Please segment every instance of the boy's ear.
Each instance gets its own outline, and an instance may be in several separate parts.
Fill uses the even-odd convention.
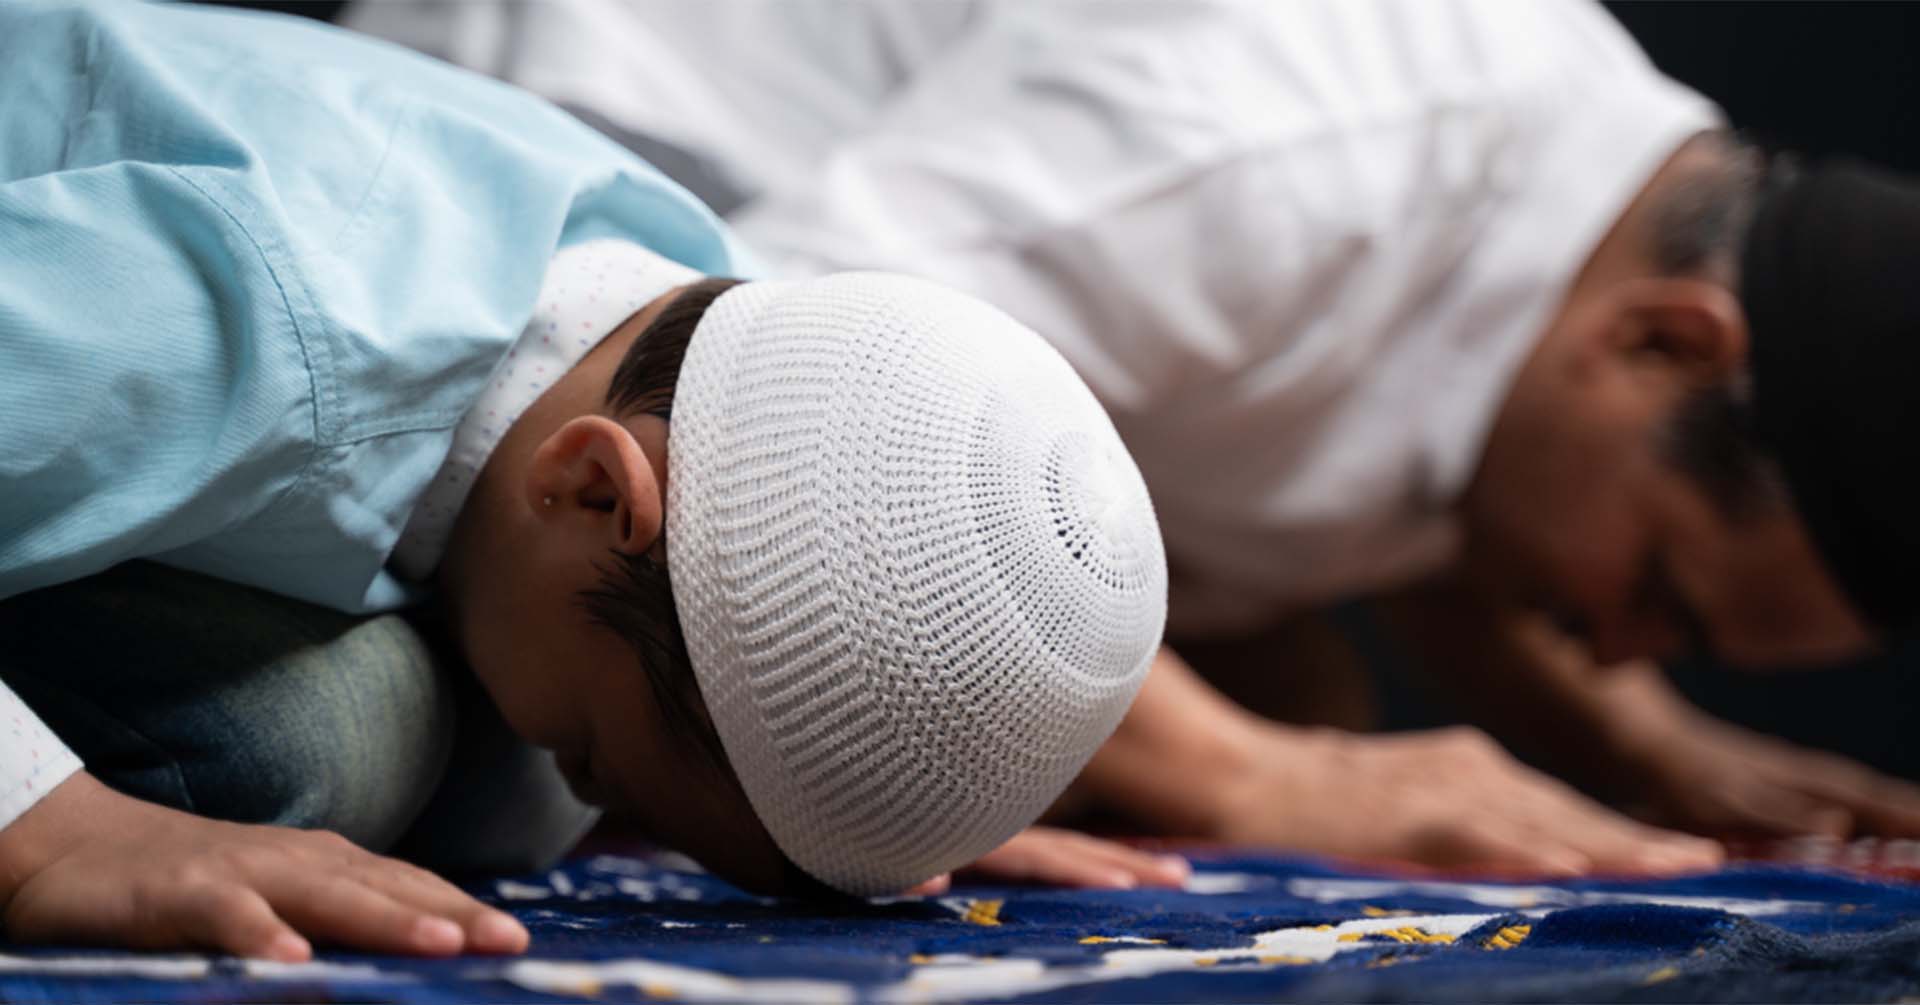
[[[1635,358],[1669,367],[1689,381],[1705,384],[1724,379],[1740,370],[1748,353],[1748,331],[1744,311],[1734,293],[1719,283],[1698,278],[1670,277],[1629,280],[1616,289],[1617,312],[1612,330],[1615,348]]]
[[[551,434],[535,449],[524,484],[524,499],[535,519],[560,531],[586,536],[594,544],[632,555],[644,554],[658,540],[664,521],[664,503],[660,485],[643,447],[628,429],[612,419],[597,415],[583,415],[570,420]]]

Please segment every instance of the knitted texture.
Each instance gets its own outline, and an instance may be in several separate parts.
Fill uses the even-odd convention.
[[[854,272],[803,282],[753,282],[723,294],[702,318],[683,364],[670,425],[667,548],[677,608],[701,691],[734,769],[760,820],[790,860],[819,879],[852,894],[891,894],[980,856],[1038,817],[1112,731],[1143,680],[1164,625],[1167,570],[1145,485],[1101,407],[1064,360],[1034,333],[987,305],[919,279]]]

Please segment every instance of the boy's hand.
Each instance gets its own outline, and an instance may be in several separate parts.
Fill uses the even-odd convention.
[[[144,949],[195,948],[294,963],[311,958],[310,937],[366,951],[439,956],[467,952],[516,953],[526,949],[529,934],[508,915],[487,907],[426,870],[365,851],[335,833],[220,822],[174,811],[115,792],[82,771],[61,784],[0,834],[0,892],[6,936],[20,941],[112,944]]]
[[[1176,855],[1151,853],[1070,830],[1036,825],[1018,834],[968,867],[966,871],[980,878],[1102,889],[1129,889],[1141,886],[1180,887],[1192,873],[1187,861]],[[918,895],[932,895],[945,892],[950,880],[942,875],[908,892]]]

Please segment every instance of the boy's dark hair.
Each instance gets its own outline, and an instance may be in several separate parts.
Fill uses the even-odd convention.
[[[1722,276],[1738,291],[1739,261],[1762,186],[1764,158],[1756,149],[1723,133],[1698,136],[1693,142],[1713,144],[1717,163],[1677,181],[1653,207],[1651,252],[1658,272],[1668,276]],[[1739,374],[1689,392],[1664,427],[1662,448],[1669,461],[1694,480],[1724,516],[1736,521],[1768,511],[1785,497],[1776,462],[1757,436],[1751,400],[1751,383],[1744,367]]]
[[[635,556],[612,550],[610,561],[599,566],[601,577],[598,586],[581,592],[577,601],[590,619],[621,637],[632,647],[667,727],[696,742],[726,778],[732,778],[720,740],[702,701],[678,620],[667,568],[643,553]],[[619,417],[648,413],[670,422],[674,395],[684,358],[697,325],[716,299],[741,281],[710,277],[686,288],[633,340],[609,384],[605,404]]]

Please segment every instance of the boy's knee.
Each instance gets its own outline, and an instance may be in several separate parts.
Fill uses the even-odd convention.
[[[295,650],[255,672],[247,687],[231,689],[197,711],[205,738],[218,738],[223,749],[199,749],[187,773],[199,812],[222,817],[338,831],[367,848],[386,849],[413,823],[441,780],[452,745],[455,709],[445,676],[419,633],[400,617],[386,615],[358,623],[330,640]]]
[[[218,818],[337,830],[369,847],[385,847],[403,832],[431,796],[450,750],[454,711],[446,676],[421,634],[399,617],[358,618],[207,578],[139,562],[91,578],[0,603],[0,631],[10,642],[0,659],[0,673],[103,781],[143,798]]]

